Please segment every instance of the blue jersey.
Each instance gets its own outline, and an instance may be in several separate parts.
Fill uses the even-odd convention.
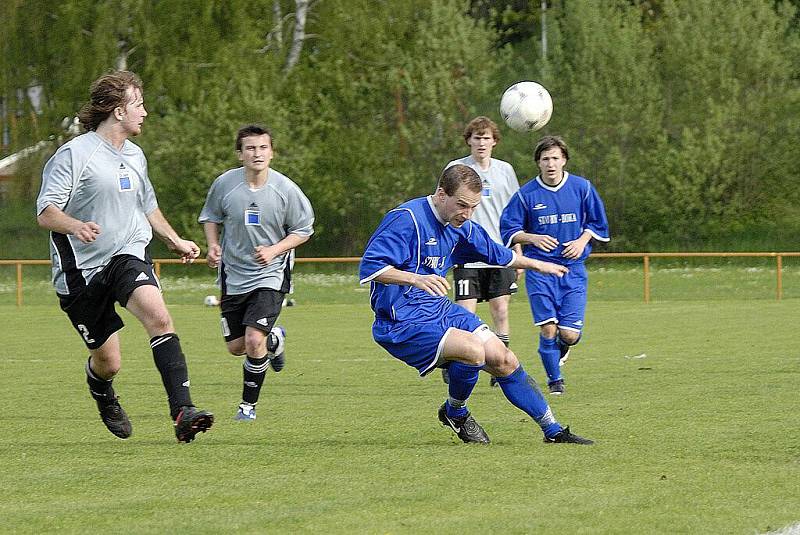
[[[523,186],[511,199],[501,215],[500,225],[501,235],[504,243],[510,245],[514,236],[522,232],[534,234],[545,234],[557,239],[559,244],[553,251],[547,252],[529,244],[523,246],[524,255],[534,259],[566,265],[582,262],[588,257],[591,251],[591,240],[586,246],[581,257],[577,259],[568,259],[562,256],[565,243],[577,239],[584,231],[588,231],[594,239],[605,242],[610,240],[607,220],[603,203],[594,187],[587,179],[564,172],[564,179],[556,186],[548,186],[538,176]]]
[[[361,261],[359,275],[362,283],[371,282],[371,305],[378,319],[422,322],[440,318],[453,303],[445,296],[433,296],[422,290],[412,286],[380,283],[373,280],[382,273],[391,268],[422,275],[435,274],[444,277],[449,269],[455,264],[480,261],[499,266],[507,266],[513,262],[515,255],[511,250],[496,243],[480,225],[468,220],[460,227],[456,228],[440,219],[429,197],[422,197],[407,202],[388,212],[368,242]]]

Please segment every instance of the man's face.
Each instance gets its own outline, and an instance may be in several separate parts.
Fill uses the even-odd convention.
[[[127,103],[122,107],[121,114],[121,125],[125,132],[130,136],[136,136],[140,134],[142,129],[142,125],[144,118],[148,115],[144,105],[142,93],[139,89],[129,86],[126,90],[126,99]]]
[[[242,162],[245,169],[258,172],[267,169],[273,157],[273,153],[270,136],[266,134],[245,137],[241,141],[241,149],[238,153],[239,160]]]
[[[490,158],[492,153],[493,148],[497,143],[491,131],[482,131],[480,132],[473,132],[469,139],[468,137],[467,143],[470,148],[473,158],[480,159]]]
[[[462,184],[458,189],[453,196],[447,195],[442,188],[437,189],[436,194],[439,200],[439,206],[438,210],[441,218],[455,227],[460,227],[471,217],[475,209],[479,204],[481,200],[481,191],[474,192]]]
[[[541,177],[547,184],[557,184],[563,178],[563,170],[567,162],[563,155],[562,150],[558,147],[554,147],[544,151],[540,154],[540,158],[537,164],[539,168]]]

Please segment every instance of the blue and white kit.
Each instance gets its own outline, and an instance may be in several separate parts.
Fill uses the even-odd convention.
[[[491,336],[489,329],[479,318],[445,296],[433,296],[413,286],[381,283],[373,279],[391,268],[422,275],[436,274],[444,277],[452,265],[479,261],[498,266],[508,266],[514,262],[515,254],[511,250],[496,243],[481,226],[469,220],[457,228],[443,221],[439,216],[430,197],[421,197],[407,202],[388,212],[368,242],[361,261],[359,274],[361,284],[371,283],[370,301],[375,315],[372,334],[375,340],[395,357],[416,368],[423,376],[435,367],[448,331],[454,328]]]

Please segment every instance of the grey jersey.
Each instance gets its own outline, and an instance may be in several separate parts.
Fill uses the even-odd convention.
[[[37,201],[37,214],[41,214],[49,205],[54,205],[67,215],[84,222],[92,221],[100,225],[100,233],[95,241],[85,244],[75,237],[51,231],[50,249],[53,266],[53,281],[57,292],[61,294],[73,293],[82,287],[116,255],[129,254],[145,260],[147,246],[152,238],[152,229],[146,216],[158,208],[154,191],[148,176],[146,159],[141,149],[127,139],[120,150],[94,132],[88,132],[73,139],[60,147],[45,165],[41,189]]]
[[[483,171],[473,157],[471,155],[452,161],[447,164],[446,168],[459,164],[467,165],[478,173],[483,183],[481,202],[474,212],[471,219],[483,227],[495,242],[503,244],[499,228],[500,216],[513,195],[519,190],[519,183],[515,172],[511,164],[501,160],[491,158],[488,170]],[[464,266],[470,268],[490,267],[484,263],[471,263]]]
[[[258,263],[253,256],[255,248],[260,245],[274,245],[290,234],[306,236],[313,234],[314,213],[309,201],[300,188],[287,177],[273,169],[269,169],[267,181],[260,189],[251,189],[245,179],[244,168],[240,167],[223,173],[212,184],[199,218],[200,223],[212,222],[223,225],[222,242],[222,257],[219,268],[219,282],[224,294],[232,295],[246,293],[259,288],[266,288],[287,292],[289,283],[289,252],[278,256],[265,266]]]

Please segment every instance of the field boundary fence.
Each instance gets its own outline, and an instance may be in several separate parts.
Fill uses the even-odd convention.
[[[638,258],[642,259],[643,282],[643,299],[646,304],[651,302],[651,258],[694,258],[698,257],[715,258],[775,258],[775,294],[777,300],[781,300],[783,296],[783,257],[800,257],[800,252],[649,252],[645,253],[635,252],[628,253],[593,253],[590,259],[633,259]],[[50,265],[50,260],[19,259],[17,260],[0,260],[0,266],[7,265],[16,266],[16,306],[23,306],[23,266]],[[310,257],[306,258],[295,258],[295,263],[356,263],[360,261],[361,257]],[[160,277],[163,265],[182,264],[182,260],[177,258],[153,259],[156,274]],[[205,265],[205,259],[196,259],[195,264]]]

